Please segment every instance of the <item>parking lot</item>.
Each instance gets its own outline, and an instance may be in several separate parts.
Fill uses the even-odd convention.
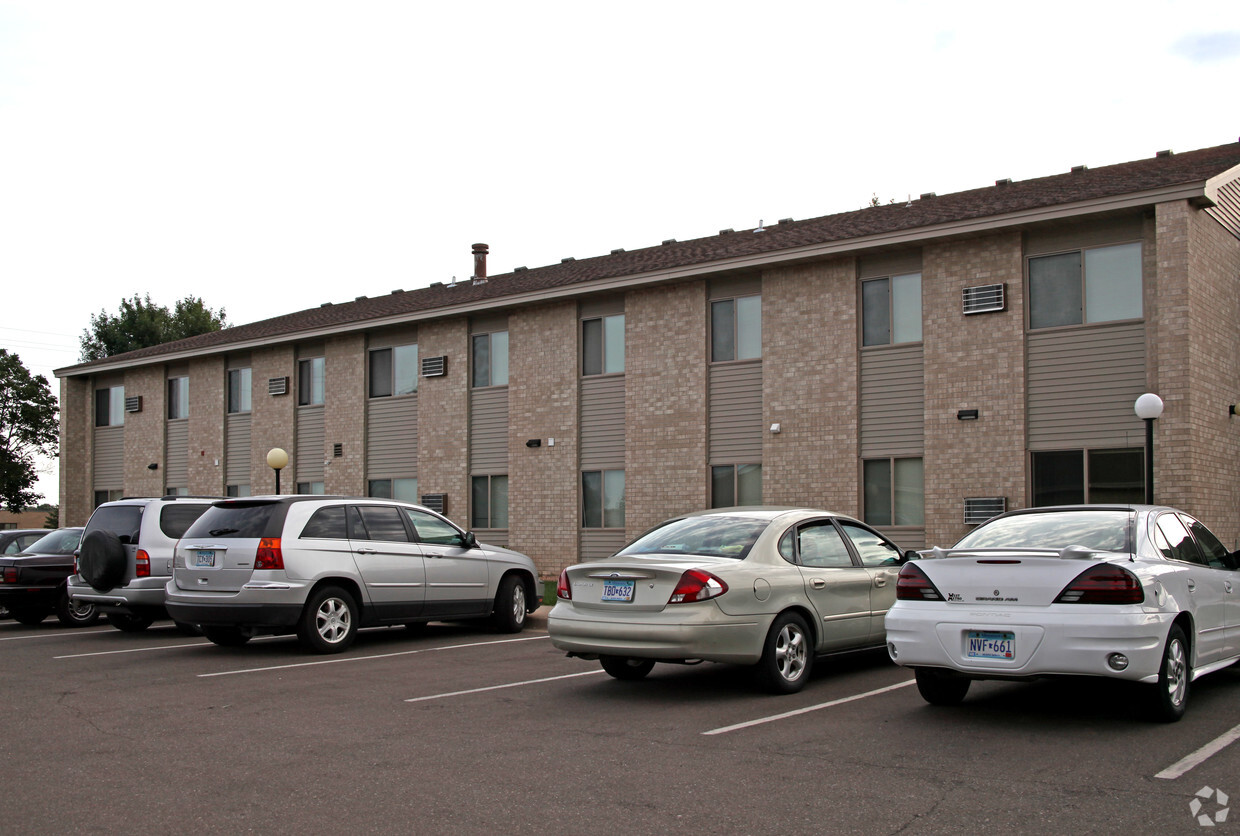
[[[960,709],[931,708],[919,698],[909,671],[892,666],[880,652],[822,661],[804,692],[783,698],[763,695],[743,670],[720,665],[658,666],[645,682],[611,680],[596,664],[567,658],[550,646],[541,617],[523,633],[506,637],[474,626],[434,624],[421,635],[386,628],[363,631],[353,648],[337,657],[308,655],[292,637],[258,638],[243,648],[220,648],[159,622],[144,634],[124,634],[104,625],[78,630],[0,622],[4,773],[0,825],[5,833],[283,833],[343,830],[355,833],[599,833],[636,832],[754,833],[1201,832],[1189,804],[1203,787],[1240,795],[1240,747],[1223,745],[1240,722],[1240,672],[1227,671],[1197,682],[1191,710],[1181,723],[1160,726],[1142,721],[1130,690],[1110,683],[979,683]],[[1216,816],[1224,806],[1216,795],[1202,803],[1198,814]],[[1240,829],[1240,814],[1216,827]]]

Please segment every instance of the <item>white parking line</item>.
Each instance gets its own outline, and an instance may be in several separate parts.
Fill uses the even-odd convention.
[[[66,638],[77,635],[84,635],[110,633],[116,632],[113,628],[108,627],[103,629],[93,630],[75,630],[71,632],[64,632],[46,633],[34,635],[13,636],[0,638],[0,641],[13,641],[27,639],[56,638]]]
[[[336,658],[305,662],[202,674],[198,674],[198,678],[207,678],[315,666],[373,660],[441,651],[546,639],[549,636],[543,635],[514,639],[496,640],[430,648],[423,648],[377,655]]]
[[[1230,730],[1174,764],[1158,773],[1153,777],[1161,779],[1177,779],[1240,738],[1240,726],[1236,726]]]
[[[584,672],[537,679],[491,686],[406,699],[405,702],[411,703],[467,695],[522,686],[586,676],[604,674],[604,670],[593,670]]]
[[[717,735],[760,725],[870,697],[893,691],[914,684],[916,680],[909,680],[904,682],[844,698],[779,714],[753,720],[704,732],[703,735]]]
[[[122,654],[165,650],[192,647],[209,646],[211,642],[194,642],[196,643],[174,645],[147,647],[133,648],[56,656],[53,657],[54,660],[60,660],[118,654]]]

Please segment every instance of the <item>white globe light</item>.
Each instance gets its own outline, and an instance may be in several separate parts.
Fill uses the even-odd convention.
[[[1164,405],[1162,400],[1158,395],[1151,393],[1145,393],[1136,400],[1134,407],[1136,415],[1143,420],[1150,420],[1159,418],[1162,414]]]
[[[270,450],[267,455],[266,459],[268,466],[276,470],[280,470],[287,466],[289,459],[287,452],[281,448],[276,447]]]

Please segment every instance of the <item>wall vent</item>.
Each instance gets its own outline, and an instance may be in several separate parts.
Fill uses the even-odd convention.
[[[333,457],[338,458],[343,456],[343,443],[333,443]]]
[[[964,499],[964,525],[979,525],[992,517],[1005,512],[1006,508],[1006,497],[976,497]]]
[[[142,396],[130,396],[125,398],[124,405],[124,411],[127,413],[140,413],[142,410]]]
[[[963,288],[963,313],[967,315],[988,312],[1003,311],[1005,307],[1005,284],[994,284]]]
[[[422,358],[421,365],[423,377],[429,377],[444,376],[446,373],[446,356],[429,357]]]
[[[421,503],[424,507],[442,514],[446,512],[446,501],[447,495],[443,493],[438,493],[434,494],[425,494],[421,496]]]
[[[289,384],[289,377],[285,377],[269,378],[268,383],[268,392],[270,396],[280,396],[288,394]]]

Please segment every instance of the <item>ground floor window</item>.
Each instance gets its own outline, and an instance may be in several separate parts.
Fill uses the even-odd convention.
[[[625,528],[625,470],[620,470],[582,471],[582,528]]]
[[[864,521],[874,526],[924,526],[924,477],[923,460],[919,458],[884,458],[864,460],[863,465]]]
[[[184,486],[170,486],[165,488],[165,496],[188,496],[189,492],[188,487]]]
[[[1144,452],[1142,448],[1051,451],[1032,452],[1032,478],[1033,506],[1041,507],[1055,505],[1085,503],[1140,503],[1144,501]]]
[[[762,504],[762,469],[760,464],[736,464],[711,466],[711,508],[719,508]]]
[[[416,478],[393,478],[389,479],[371,479],[368,483],[368,497],[394,499],[414,503],[418,503],[418,482]]]
[[[323,481],[307,481],[296,483],[296,490],[297,494],[306,495],[321,495],[325,493],[325,485]]]
[[[247,497],[251,496],[251,486],[247,484],[226,485],[226,495],[229,497]]]
[[[94,506],[97,507],[105,502],[116,501],[122,499],[124,493],[122,489],[114,490],[96,490],[94,493]]]
[[[506,529],[508,525],[508,475],[479,475],[472,477],[472,502],[471,527],[478,529]]]

